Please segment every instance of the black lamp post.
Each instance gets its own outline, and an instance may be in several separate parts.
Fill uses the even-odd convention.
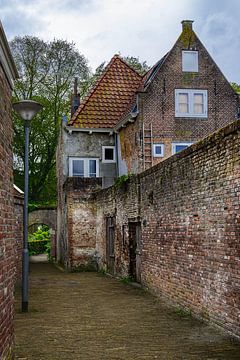
[[[13,104],[13,108],[20,116],[24,120],[25,140],[25,147],[24,170],[24,215],[23,219],[24,231],[24,238],[22,258],[22,312],[28,312],[28,284],[29,262],[28,239],[28,204],[29,170],[29,133],[30,123],[33,117],[42,109],[42,105],[37,102],[30,100],[24,100]]]

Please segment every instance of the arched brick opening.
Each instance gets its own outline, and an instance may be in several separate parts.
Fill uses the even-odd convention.
[[[42,208],[40,209],[36,209],[29,213],[29,217],[28,226],[30,227],[33,225],[37,224],[41,225],[43,224],[48,226],[51,230],[51,236],[52,254],[51,254],[55,259],[56,257],[56,237],[57,217],[57,212],[56,208]]]

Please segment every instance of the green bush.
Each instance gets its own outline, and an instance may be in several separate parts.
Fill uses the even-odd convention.
[[[47,253],[49,258],[51,251],[51,247],[50,232],[47,226],[43,225],[39,226],[38,230],[32,234],[29,235],[28,239],[29,255],[36,255],[40,254]]]

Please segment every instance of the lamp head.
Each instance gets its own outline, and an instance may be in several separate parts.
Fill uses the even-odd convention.
[[[28,122],[29,120],[29,123],[32,119],[43,107],[42,105],[35,101],[29,100],[23,100],[13,104],[13,109],[19,114],[22,119]]]

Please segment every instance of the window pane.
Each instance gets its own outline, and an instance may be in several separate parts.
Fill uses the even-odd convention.
[[[182,69],[183,71],[194,72],[198,72],[198,52],[194,51],[183,51],[182,56]]]
[[[77,176],[84,177],[84,161],[82,160],[72,160],[72,170],[73,176]]]
[[[175,148],[175,152],[177,153],[187,148],[189,146],[187,145],[176,145]]]
[[[160,155],[162,154],[162,147],[160,145],[156,145],[155,148],[155,154]]]
[[[189,102],[188,94],[186,93],[180,93],[179,96],[179,112],[182,113],[188,113],[189,111],[189,106],[188,102]]]
[[[89,177],[96,177],[96,160],[89,160]]]
[[[105,151],[105,160],[114,160],[114,149],[110,148],[106,148],[104,149]]]
[[[204,104],[203,106],[204,99],[203,94],[194,94],[194,113],[197,114],[202,114],[204,111]]]
[[[179,96],[179,103],[188,103],[188,94],[186,93],[180,93]]]

